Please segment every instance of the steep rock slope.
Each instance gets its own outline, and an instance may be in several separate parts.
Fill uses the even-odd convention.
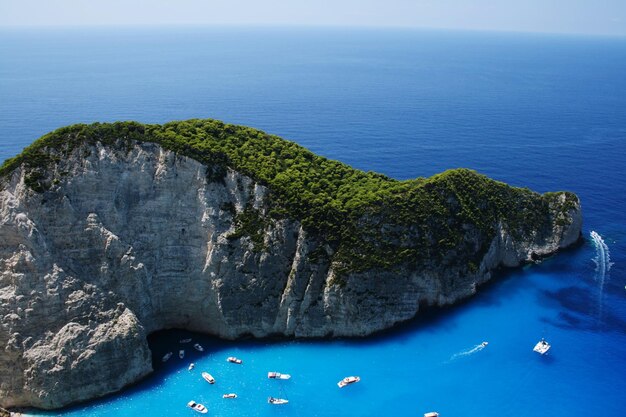
[[[377,174],[365,174],[323,159],[342,175],[357,175],[356,182],[371,181],[378,190],[358,204],[349,199],[332,213],[334,201],[290,200],[290,187],[281,188],[281,176],[293,166],[273,173],[271,178],[260,175],[231,149],[203,151],[160,136],[167,128],[121,124],[71,128],[36,144],[22,156],[5,164],[0,173],[0,356],[0,407],[30,406],[55,408],[115,391],[151,372],[151,358],[145,335],[159,329],[179,327],[234,339],[246,334],[260,337],[277,334],[300,337],[366,335],[414,317],[423,305],[446,305],[471,295],[499,266],[515,266],[553,253],[579,240],[582,220],[579,201],[572,193],[539,194],[512,188],[466,170],[451,171],[432,179],[398,183]],[[206,141],[214,140],[206,125],[237,136],[238,128],[211,121],[190,121],[191,127],[204,129]],[[293,151],[293,145],[274,137],[262,136],[279,154],[283,145]],[[311,166],[300,164],[299,169],[318,175]],[[317,194],[334,197],[324,185]],[[243,139],[234,149],[245,148],[250,142]],[[303,186],[304,193],[316,184]]]

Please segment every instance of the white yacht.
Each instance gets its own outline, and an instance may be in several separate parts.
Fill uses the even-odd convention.
[[[187,405],[195,411],[204,414],[208,412],[207,408],[203,405],[195,402],[195,401],[191,400]]]
[[[222,398],[223,397],[225,399],[232,399],[237,398],[237,394],[233,393],[229,393],[227,394],[223,394]]]
[[[227,360],[229,362],[237,364],[242,364],[242,360],[235,357],[228,357]]]
[[[189,371],[193,370],[195,366],[195,365],[194,363],[190,363],[189,367],[188,368]]]
[[[535,346],[532,351],[534,351],[542,355],[548,354],[547,353],[551,347],[551,346],[543,337]]]
[[[165,354],[162,358],[162,362],[166,362],[170,359],[173,354],[173,352],[169,352]]]
[[[192,346],[198,351],[203,352],[204,350],[204,348],[198,343],[196,343]]]
[[[215,380],[213,376],[207,372],[202,372],[202,376],[208,383],[213,384],[215,383]]]
[[[283,404],[287,404],[289,400],[285,399],[278,398],[272,397],[268,397],[268,403],[271,404],[278,405]]]
[[[352,384],[360,381],[360,377],[356,376],[349,376],[344,378],[336,384],[340,387],[338,388],[342,388],[350,384]]]
[[[183,359],[185,355],[185,351],[181,349],[180,351],[179,349],[179,358],[182,359]]]
[[[268,378],[271,379],[278,379],[287,380],[291,378],[291,375],[287,374],[282,374],[278,372],[268,372]]]

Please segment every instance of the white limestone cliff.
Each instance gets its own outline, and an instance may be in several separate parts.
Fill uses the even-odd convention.
[[[206,166],[190,158],[179,156],[152,143],[139,143],[127,150],[85,145],[76,147],[69,158],[62,158],[54,167],[57,180],[46,193],[36,193],[24,184],[25,171],[18,167],[0,187],[0,406],[54,408],[114,392],[151,372],[151,355],[146,339],[148,333],[165,328],[184,328],[232,339],[246,335],[261,337],[272,335],[307,337],[368,335],[414,317],[423,305],[447,305],[476,292],[476,286],[490,279],[493,270],[501,266],[513,266],[562,249],[579,239],[582,219],[579,204],[568,212],[569,224],[559,226],[555,221],[551,231],[538,231],[531,241],[517,241],[504,227],[499,228],[477,270],[472,273],[453,268],[441,270],[437,264],[353,273],[336,280],[332,260],[332,249],[308,234],[296,219],[270,220],[264,232],[264,248],[259,250],[248,236],[232,239],[234,214],[249,205],[266,214],[266,188],[234,170],[228,170],[223,182],[207,181]],[[315,251],[324,251],[328,256],[310,256]]]

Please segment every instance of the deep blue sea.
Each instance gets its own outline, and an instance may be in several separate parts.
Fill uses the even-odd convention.
[[[210,416],[419,416],[428,411],[438,411],[442,417],[516,417],[533,415],[621,417],[626,410],[626,38],[430,31],[333,29],[151,28],[119,28],[91,29],[0,29],[0,161],[13,156],[39,136],[60,126],[80,122],[127,120],[160,123],[176,119],[213,118],[259,128],[361,169],[378,171],[399,179],[428,176],[449,168],[468,167],[507,183],[540,191],[571,190],[581,196],[584,212],[585,244],[538,264],[507,272],[469,301],[453,308],[429,312],[407,325],[366,339],[310,341],[300,340],[223,342],[205,335],[191,335],[207,348],[202,355],[189,349],[184,360],[174,357],[162,367],[159,358],[165,351],[178,349],[182,331],[164,332],[151,336],[157,367],[154,374],[133,387],[104,399],[43,415],[66,416],[194,416],[185,404],[192,399],[207,405]],[[531,350],[543,335],[553,344],[545,358]],[[360,375],[361,383],[339,390],[335,383],[346,375]],[[292,374],[290,381],[269,381],[267,370]],[[288,398],[289,404],[275,407],[265,403],[268,395]],[[208,370],[218,381],[210,386],[199,377],[201,371]],[[229,364],[224,359],[232,354],[245,360],[242,366]],[[589,238],[594,230],[604,239],[604,245]],[[239,399],[224,400],[222,393],[237,392]],[[482,350],[473,348],[484,340],[490,344]],[[186,370],[190,360],[197,364],[194,371]]]

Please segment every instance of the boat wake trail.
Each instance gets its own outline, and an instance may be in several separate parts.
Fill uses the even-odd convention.
[[[595,231],[591,231],[590,235],[596,249],[596,255],[593,259],[596,265],[596,279],[601,280],[602,284],[607,273],[610,271],[612,264],[610,261],[610,254],[609,249],[607,245],[604,241],[602,237]]]
[[[483,343],[479,344],[468,350],[463,351],[456,353],[450,357],[450,359],[446,362],[450,362],[460,358],[468,356],[474,354],[483,350],[488,344],[488,342],[481,342]]]
[[[596,265],[594,280],[598,283],[597,305],[597,309],[596,313],[598,321],[598,325],[600,325],[602,321],[603,311],[603,290],[607,276],[613,264],[610,261],[610,254],[608,246],[605,242],[601,235],[594,231],[590,231],[590,235],[596,250],[596,256],[592,259]]]

